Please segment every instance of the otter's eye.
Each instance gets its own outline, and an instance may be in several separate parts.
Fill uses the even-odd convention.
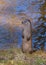
[[[22,38],[24,38],[24,35],[22,35]]]
[[[27,41],[29,41],[31,37],[29,37],[28,36]]]

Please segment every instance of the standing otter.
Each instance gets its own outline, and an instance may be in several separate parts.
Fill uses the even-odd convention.
[[[31,53],[32,51],[32,26],[30,20],[26,19],[26,20],[22,22],[23,26],[22,37],[22,51],[25,53]]]

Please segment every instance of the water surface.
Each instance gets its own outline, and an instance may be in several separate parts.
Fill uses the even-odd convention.
[[[33,29],[37,30],[36,29],[40,24],[43,23],[38,21],[38,19],[40,17],[43,15],[41,13],[42,11],[40,10],[41,5],[43,5],[44,4],[45,0],[42,1],[42,0],[11,0],[11,1],[10,0],[4,0],[4,3],[3,4],[0,4],[0,48],[7,48],[7,44],[9,49],[9,45],[11,45],[12,48],[12,44],[14,46],[15,45],[16,46],[16,44],[13,43],[17,43],[19,48],[21,46],[21,43],[22,43],[22,38],[21,38],[21,35],[22,34],[19,28],[16,28],[16,26],[15,27],[13,27],[14,30],[13,32],[11,31],[10,33],[9,28],[5,28],[5,25],[6,27],[9,27],[9,25],[7,21],[11,18],[11,16],[17,16],[18,18],[23,19],[23,18],[27,17],[33,20],[31,22],[32,22],[32,27],[33,27]],[[34,35],[34,34],[32,34],[32,42],[33,42],[33,45],[37,40],[35,39],[36,37],[40,36],[40,33],[38,33]],[[43,42],[44,40],[45,48],[46,48],[46,39],[45,39],[46,38],[46,30],[43,36],[44,36]],[[40,44],[42,40],[41,41],[38,41],[38,44]],[[42,31],[42,27],[39,32],[41,32]],[[14,40],[16,40],[16,37],[17,37],[17,41],[16,42]],[[46,23],[43,24],[46,26]],[[45,14],[45,18],[46,18],[46,14]],[[38,48],[39,48],[39,45],[38,45]],[[9,22],[13,20],[11,20]],[[6,4],[8,4],[6,5]],[[44,10],[43,11],[44,12]],[[15,31],[15,30],[17,30]],[[11,35],[11,34],[13,34]],[[3,0],[2,0],[3,1]],[[8,19],[7,18],[8,18]],[[7,25],[6,24],[7,24]],[[15,29],[16,28],[16,29]],[[12,32],[12,33],[11,33]]]

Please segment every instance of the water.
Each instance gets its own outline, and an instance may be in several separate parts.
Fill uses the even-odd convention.
[[[31,23],[32,22],[32,27],[33,27],[33,29],[37,30],[36,29],[42,22],[37,22],[39,17],[41,17],[42,15],[40,12],[41,12],[40,7],[41,5],[44,4],[45,0],[42,1],[42,0],[12,0],[10,1],[10,0],[4,0],[5,4],[3,3],[3,4],[0,4],[0,49],[2,49],[2,48],[9,48],[9,45],[13,44],[15,39],[16,39],[16,36],[18,41],[18,42],[16,42],[19,48],[21,46],[21,43],[22,43],[22,38],[21,38],[21,35],[22,34],[20,30],[21,30],[15,27],[16,28],[16,31],[15,30],[12,33],[10,33],[9,28],[6,28],[6,27],[9,27],[9,25],[8,22],[12,21],[10,18],[11,18],[11,16],[16,16],[19,17],[20,19],[23,19],[25,16],[32,19]],[[37,41],[35,38],[37,37],[40,36],[40,33],[37,33],[37,34],[32,34],[33,36],[32,36],[32,41],[34,45],[35,42]],[[44,34],[44,39],[45,39],[45,48],[46,48],[46,39],[45,39],[46,38],[46,30]],[[42,27],[39,32],[41,32],[42,31]],[[38,43],[41,43],[41,41],[38,41]],[[46,23],[43,24],[46,26]],[[45,18],[46,18],[46,14],[45,14]],[[8,25],[6,25],[7,23]],[[8,44],[8,47],[7,47]],[[6,5],[6,4],[8,4]],[[5,26],[7,26],[5,27]],[[3,1],[3,0],[2,0]],[[43,12],[44,12],[44,11]],[[14,27],[13,27],[14,28]],[[45,30],[45,29],[44,29]],[[12,35],[11,35],[12,34]],[[44,41],[44,40],[43,40]],[[16,46],[16,45],[15,46]]]

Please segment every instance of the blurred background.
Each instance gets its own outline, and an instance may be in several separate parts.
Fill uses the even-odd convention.
[[[21,48],[22,40],[22,36],[21,38],[22,32],[22,26],[21,22],[25,19],[27,18],[31,20],[32,26],[32,47],[36,49],[43,49],[43,47],[45,51],[46,49],[46,0],[0,0],[0,49],[7,49],[15,47],[17,47]]]

